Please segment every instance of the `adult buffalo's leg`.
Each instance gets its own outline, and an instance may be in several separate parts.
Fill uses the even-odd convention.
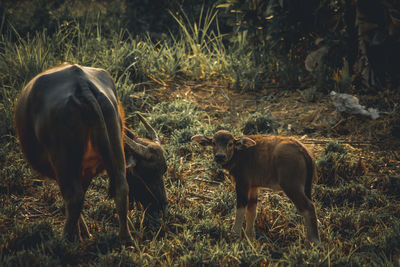
[[[80,180],[81,164],[87,137],[87,132],[85,124],[80,119],[80,113],[73,104],[69,106],[59,111],[57,110],[52,113],[51,119],[47,120],[48,124],[42,126],[39,136],[42,136],[41,141],[47,148],[49,161],[56,176],[57,182],[64,200],[66,215],[66,221],[63,234],[67,239],[72,240],[80,239],[80,235],[78,222],[83,205],[85,192]],[[54,125],[51,134],[47,134],[47,129],[51,129],[50,125]]]
[[[66,213],[66,221],[63,234],[70,241],[80,238],[78,222],[83,205],[84,197],[84,191],[80,182],[79,178],[80,164],[82,152],[80,153],[71,153],[73,149],[65,148],[66,151],[62,153],[52,153],[52,164],[54,167],[56,173],[57,179],[64,201]]]

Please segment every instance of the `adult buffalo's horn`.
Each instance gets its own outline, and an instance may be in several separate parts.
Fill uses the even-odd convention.
[[[156,143],[160,144],[160,141],[158,136],[156,132],[153,128],[147,121],[140,113],[136,112],[136,114],[138,117],[142,122],[146,129],[149,133],[151,137],[152,141],[156,142]]]
[[[151,155],[151,154],[146,146],[136,142],[125,134],[124,138],[125,144],[126,144],[132,149],[134,153],[143,158],[147,160],[150,159]]]

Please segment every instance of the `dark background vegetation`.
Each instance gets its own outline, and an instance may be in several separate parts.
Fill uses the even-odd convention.
[[[398,1],[382,0],[310,0],[306,1],[286,0],[205,1],[185,0],[164,1],[128,0],[56,1],[34,0],[30,1],[0,1],[0,263],[5,266],[88,265],[190,265],[311,265],[362,266],[369,265],[398,266],[400,249],[400,141],[399,93],[400,71],[400,9]],[[57,186],[32,172],[20,151],[13,127],[13,107],[19,93],[29,80],[42,71],[65,61],[107,69],[115,80],[120,98],[126,111],[128,126],[143,136],[145,131],[131,114],[134,110],[146,113],[149,120],[160,133],[167,152],[169,169],[165,178],[170,207],[170,216],[159,226],[153,226],[143,218],[144,209],[134,206],[129,215],[136,228],[132,232],[136,243],[131,247],[120,247],[116,233],[118,225],[113,201],[106,197],[107,176],[100,176],[94,180],[86,196],[84,215],[94,236],[79,243],[67,243],[60,237],[64,218],[63,204]],[[293,205],[283,194],[264,190],[260,193],[255,243],[237,239],[230,233],[234,212],[234,183],[211,162],[210,152],[190,143],[190,136],[200,133],[212,134],[219,129],[229,129],[237,135],[259,133],[291,135],[302,139],[316,155],[320,180],[315,184],[313,196],[317,207],[322,244],[316,247],[305,247],[303,224]],[[332,90],[357,96],[363,106],[378,108],[380,116],[376,121],[359,115],[336,112],[328,95]]]

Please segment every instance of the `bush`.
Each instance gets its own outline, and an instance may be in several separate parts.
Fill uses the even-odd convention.
[[[150,124],[154,127],[157,131],[169,136],[172,132],[196,126],[198,125],[202,115],[201,111],[191,102],[183,99],[177,99],[170,102],[163,102],[158,104],[154,106],[150,113],[151,115],[148,119]],[[141,123],[138,128],[138,132],[140,136],[146,136],[147,132]]]
[[[107,220],[108,223],[112,222],[112,224],[117,225],[118,225],[118,221],[116,207],[115,209],[114,201],[110,200],[103,200],[103,201],[93,206],[91,206],[87,213],[89,217],[95,220],[96,222],[104,224]]]
[[[369,189],[364,185],[352,182],[350,182],[343,185],[334,188],[328,187],[324,185],[314,185],[314,198],[318,200],[324,207],[352,205],[351,206],[368,208],[377,207],[381,207],[388,203],[388,199],[377,190]]]
[[[263,112],[256,112],[252,114],[251,114],[242,122],[243,134],[247,135],[260,134],[276,134],[277,130],[280,125],[270,113],[265,111],[261,111]]]
[[[42,222],[25,225],[21,226],[17,225],[14,228],[10,238],[8,240],[6,247],[7,250],[12,251],[20,251],[20,250],[36,248],[40,246],[45,242],[49,240],[55,236],[53,232],[52,227],[53,222],[49,221],[42,221]]]
[[[299,91],[301,95],[305,102],[316,102],[316,101],[322,94],[317,91],[319,90],[315,87],[312,87]]]
[[[326,146],[321,156],[317,159],[316,163],[319,169],[319,183],[330,185],[338,185],[344,181],[350,181],[354,179],[354,176],[359,176],[364,175],[366,171],[365,166],[361,159],[355,159],[354,156],[350,155],[348,149],[345,145],[334,142],[329,142]]]
[[[145,260],[145,257],[141,257],[134,253],[130,250],[124,248],[120,251],[111,251],[110,253],[106,254],[100,256],[99,259],[96,264],[98,266],[104,267],[113,266],[144,266],[149,263]]]
[[[378,188],[382,189],[382,191],[392,196],[393,196],[399,200],[400,200],[400,176],[388,176],[386,177],[380,181],[377,182],[376,185]]]
[[[22,158],[22,154],[19,152],[15,152],[18,148],[14,142],[11,142],[1,148],[0,149],[0,189],[0,193],[13,194],[20,194],[24,193],[27,188],[32,184],[32,180],[28,179],[31,175],[31,169],[26,162]]]
[[[192,151],[192,147],[191,137],[197,134],[197,129],[193,127],[189,127],[187,128],[175,130],[171,133],[170,139],[168,145],[168,151],[170,154],[174,154],[174,156],[187,158],[187,160],[190,160]]]
[[[398,222],[393,228],[389,229],[389,231],[385,233],[384,238],[385,242],[385,246],[384,248],[387,256],[398,256],[400,252],[400,225]]]

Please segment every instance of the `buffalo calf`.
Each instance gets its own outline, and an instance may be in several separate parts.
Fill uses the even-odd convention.
[[[315,243],[320,242],[317,226],[317,219],[315,209],[311,197],[312,180],[316,178],[316,169],[314,161],[307,149],[297,141],[288,137],[255,135],[238,138],[228,131],[220,130],[211,138],[201,135],[192,136],[192,139],[202,145],[208,145],[213,147],[215,162],[225,169],[229,171],[234,178],[236,186],[237,202],[236,216],[233,231],[240,235],[244,220],[246,220],[246,226],[245,230],[247,235],[252,238],[254,237],[254,223],[256,215],[258,187],[265,187],[277,190],[283,190],[286,194],[293,202],[300,213],[304,217],[308,240]]]

